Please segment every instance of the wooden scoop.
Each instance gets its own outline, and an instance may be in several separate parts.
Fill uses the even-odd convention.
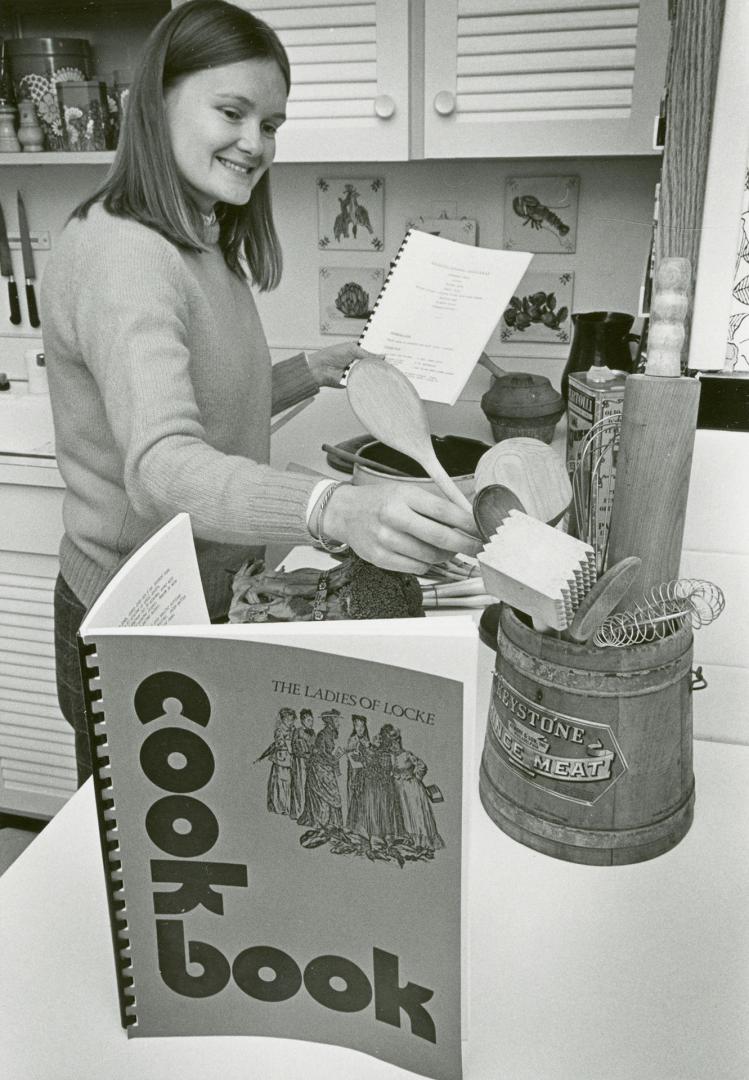
[[[499,484],[491,484],[484,488],[476,494],[473,504],[473,515],[482,539],[487,542],[509,514],[511,510],[516,509],[525,512],[525,508],[515,494],[508,488]]]
[[[431,435],[424,405],[411,381],[391,363],[368,357],[361,357],[355,361],[349,371],[346,386],[349,401],[357,418],[374,437],[386,445],[407,455],[419,463],[448,499],[471,515],[472,505],[437,459],[431,440]]]

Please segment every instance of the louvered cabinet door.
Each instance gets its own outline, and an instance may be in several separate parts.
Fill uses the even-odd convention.
[[[51,817],[76,790],[76,771],[72,732],[60,713],[56,692],[53,625],[53,599],[57,565],[56,557],[0,551],[0,812]]]
[[[653,129],[664,87],[668,39],[667,0],[496,0],[425,0],[425,83],[424,112],[426,157],[500,157],[652,154]]]
[[[233,0],[265,19],[277,32],[289,54],[292,74],[292,88],[287,108],[287,121],[278,135],[277,161],[286,162],[407,160],[409,152],[408,0]]]

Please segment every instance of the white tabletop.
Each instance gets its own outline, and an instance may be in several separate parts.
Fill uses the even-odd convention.
[[[472,790],[469,889],[471,1017],[463,1054],[466,1080],[745,1080],[749,1075],[749,859],[749,747],[700,742],[695,745],[696,806],[694,826],[677,848],[649,862],[611,869],[573,865],[536,853],[508,838],[491,823]],[[89,780],[0,880],[0,1064],[4,1076],[17,1080],[327,1080],[403,1080],[411,1074],[352,1051],[309,1043],[253,1038],[128,1039],[121,1031],[92,787]],[[484,721],[478,718],[477,747],[482,742]]]

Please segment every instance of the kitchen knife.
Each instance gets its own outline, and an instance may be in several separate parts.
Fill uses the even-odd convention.
[[[37,308],[33,282],[36,276],[35,271],[33,251],[25,208],[20,190],[17,195],[19,228],[25,277],[26,294],[30,326],[37,328],[41,325]]]
[[[21,324],[21,315],[17,287],[14,276],[7,232],[2,208],[0,205],[0,274],[8,279],[8,286],[10,310],[10,322],[15,325]]]

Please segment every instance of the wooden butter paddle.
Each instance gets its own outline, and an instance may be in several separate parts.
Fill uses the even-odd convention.
[[[559,521],[568,508],[572,498],[571,484],[563,459],[555,449],[537,439],[526,437],[514,437],[497,443],[483,454],[476,466],[475,473],[475,489],[477,493],[489,485],[500,485],[511,491],[519,501],[527,514],[547,523]]]
[[[355,361],[349,371],[346,386],[348,398],[354,413],[365,428],[381,442],[418,462],[447,498],[471,515],[472,505],[438,460],[433,447],[429,425],[424,405],[411,381],[393,365],[380,359],[361,357]]]
[[[630,591],[639,577],[642,560],[634,555],[622,560],[610,568],[592,587],[580,603],[569,626],[562,634],[563,638],[579,643],[588,642],[604,619],[615,610],[622,597]]]

